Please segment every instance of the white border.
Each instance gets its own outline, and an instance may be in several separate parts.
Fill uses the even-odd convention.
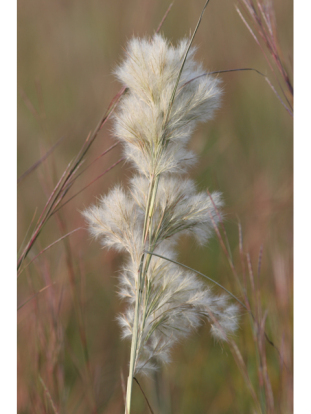
[[[295,102],[294,143],[294,410],[297,414],[309,411],[310,385],[310,373],[311,369],[310,356],[311,341],[310,324],[311,281],[311,267],[310,263],[311,253],[311,228],[309,215],[311,208],[310,184],[311,178],[311,137],[310,124],[311,111],[310,96],[311,92],[309,74],[311,61],[310,56],[310,27],[311,9],[310,2],[296,0],[294,7],[294,72]]]
[[[17,50],[16,46],[17,36],[16,10],[17,6],[15,1],[9,1],[2,4],[1,11],[2,18],[0,27],[1,51],[1,93],[0,102],[1,124],[1,160],[0,164],[1,172],[1,233],[0,237],[1,249],[1,294],[0,301],[1,323],[1,354],[1,377],[0,381],[1,397],[0,408],[3,413],[16,413],[17,409],[16,387],[17,381],[17,366],[16,362],[17,348],[17,330],[16,319],[17,315],[16,282],[16,219],[17,213],[16,204],[17,200],[16,193],[16,136],[17,132],[16,111],[16,97],[17,93],[16,82],[17,72],[16,68],[17,58]]]
[[[294,163],[295,170],[294,181],[295,198],[294,207],[294,217],[295,233],[294,237],[295,253],[294,272],[295,276],[294,291],[295,317],[294,342],[295,402],[294,406],[296,414],[304,412],[308,406],[309,388],[311,367],[309,351],[311,345],[309,328],[310,324],[310,311],[309,304],[311,291],[310,287],[311,273],[310,259],[311,253],[311,228],[309,215],[311,207],[311,173],[311,135],[309,121],[311,116],[310,59],[310,32],[311,6],[309,2],[296,0],[294,7],[294,21],[295,35],[294,39],[295,73],[294,82],[295,94]],[[2,358],[1,371],[1,411],[9,414],[16,413],[16,286],[15,264],[16,258],[16,101],[16,3],[8,1],[2,7],[2,22],[0,26],[1,40],[1,77],[2,91],[0,100],[2,125],[2,157],[0,165],[2,181],[1,190],[2,197],[1,208],[1,218],[2,290],[0,303],[1,309],[1,354]]]

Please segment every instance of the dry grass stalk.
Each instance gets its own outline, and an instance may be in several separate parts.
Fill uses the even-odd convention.
[[[238,0],[240,8],[236,7],[238,13],[244,23],[262,52],[272,72],[276,82],[281,92],[282,98],[270,82],[268,82],[276,95],[291,116],[293,115],[293,85],[288,71],[284,62],[283,54],[278,42],[275,15],[272,0]],[[247,20],[251,21],[251,25],[249,24]]]
[[[197,122],[209,120],[218,106],[221,93],[218,80],[208,76],[202,77],[203,69],[193,59],[195,49],[191,49],[192,42],[202,17],[207,1],[191,39],[182,41],[175,49],[163,37],[156,34],[150,39],[134,39],[129,42],[124,63],[117,69],[116,74],[128,91],[120,103],[119,110],[115,115],[115,135],[123,143],[126,158],[135,166],[137,172],[131,181],[128,193],[118,186],[100,200],[99,205],[90,208],[84,212],[93,236],[100,239],[104,246],[128,253],[128,261],[121,274],[120,283],[120,295],[129,303],[126,312],[119,317],[123,337],[132,339],[125,412],[130,414],[133,378],[139,373],[147,373],[156,369],[160,363],[167,363],[172,346],[201,324],[203,317],[211,323],[211,332],[216,338],[224,340],[237,328],[237,306],[229,303],[226,296],[213,296],[211,291],[200,282],[193,273],[186,272],[176,263],[174,247],[181,234],[193,234],[200,243],[205,243],[220,218],[215,208],[223,204],[218,193],[213,193],[213,203],[206,193],[197,193],[193,182],[183,176],[196,158],[186,147]],[[212,322],[210,314],[216,315],[217,325]]]
[[[42,212],[36,224],[31,236],[18,259],[17,266],[18,271],[41,232],[47,222],[52,216],[52,215],[62,207],[61,203],[73,184],[77,176],[77,172],[83,161],[85,156],[101,129],[110,117],[124,92],[126,88],[122,88],[112,101],[109,106],[105,114],[95,129],[93,133],[88,136],[75,159],[70,162],[50,195]],[[115,166],[123,160],[119,160],[102,174],[97,179],[93,180],[91,184]],[[31,167],[31,171],[35,170]],[[69,201],[76,196],[73,196]]]

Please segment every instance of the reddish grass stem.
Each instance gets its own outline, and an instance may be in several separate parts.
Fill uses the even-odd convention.
[[[123,87],[113,99],[110,104],[105,114],[101,119],[94,131],[92,135],[89,135],[83,144],[78,154],[74,160],[70,162],[56,185],[49,198],[40,216],[35,229],[31,237],[18,260],[17,269],[19,269],[38,237],[43,227],[56,210],[56,209],[66,194],[70,187],[67,187],[71,177],[75,174],[87,152],[97,136],[103,125],[107,122],[118,103],[120,99],[127,89],[126,87]],[[118,163],[115,163],[110,169],[114,167]]]
[[[153,411],[151,406],[144,391],[143,390],[139,382],[136,377],[133,377],[133,378],[138,385],[145,399],[149,409],[151,413],[152,414],[154,414],[154,411]]]
[[[169,6],[160,23],[157,29],[156,29],[155,33],[159,33],[160,30],[170,11],[172,7],[174,2],[172,2]]]
[[[264,5],[262,0],[255,0],[255,4],[253,0],[239,0],[240,7],[243,9],[245,14],[248,14],[253,23],[254,31],[242,13],[239,8],[235,7],[240,17],[261,50],[273,74],[287,104],[287,106],[277,93],[274,87],[270,85],[278,97],[281,102],[293,117],[293,110],[292,106],[293,96],[293,87],[281,56],[281,50],[278,43],[276,33],[276,26],[272,2],[268,0]],[[258,32],[257,33],[264,43],[269,54],[272,60],[270,60],[263,46],[254,32]],[[284,85],[279,81],[283,79]],[[287,93],[286,93],[283,87],[285,85]],[[272,62],[274,61],[275,67],[274,69]],[[291,101],[289,101],[288,96],[290,97]],[[275,70],[276,67],[277,73]],[[277,74],[278,71],[279,77]]]
[[[17,183],[18,184],[25,178],[39,167],[58,146],[63,141],[64,137],[61,137],[43,156],[30,167],[18,178]]]
[[[51,406],[54,413],[55,414],[59,414],[59,412],[54,403],[50,393],[46,385],[40,375],[39,374],[39,379],[41,383],[47,398]]]

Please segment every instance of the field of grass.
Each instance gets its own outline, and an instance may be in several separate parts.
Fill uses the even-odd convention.
[[[196,247],[189,238],[182,239],[179,248],[179,261],[215,279],[243,301],[244,297],[236,277],[246,289],[251,307],[262,326],[256,327],[247,313],[242,311],[239,330],[234,338],[236,346],[216,343],[211,337],[208,326],[203,326],[192,336],[174,349],[172,362],[159,373],[156,381],[152,378],[141,378],[140,382],[155,413],[215,414],[266,413],[292,413],[292,355],[293,179],[293,130],[292,119],[262,76],[252,71],[219,74],[224,92],[221,106],[213,120],[199,126],[190,144],[199,161],[190,173],[200,190],[221,191],[225,202],[224,243],[215,235],[206,247]],[[122,150],[119,145],[105,153],[115,142],[111,122],[107,120],[87,152],[72,184],[57,208],[65,204],[47,220],[20,267],[18,282],[18,414],[49,413],[124,413],[122,378],[127,379],[130,343],[121,340],[116,317],[124,307],[117,296],[117,273],[125,258],[112,250],[101,249],[99,243],[91,239],[81,212],[118,183],[126,185],[133,172],[132,167],[123,161],[109,169],[122,158]],[[29,0],[18,2],[18,178],[18,246],[21,254],[30,239],[50,194],[70,162],[77,155],[88,136],[92,134],[120,87],[112,72],[122,58],[127,41],[133,36],[152,36],[171,1],[140,0],[124,1],[72,0],[47,2]],[[210,1],[194,42],[198,49],[196,57],[210,71],[240,68],[254,68],[267,75],[280,94],[280,89],[262,53],[235,9],[236,2],[232,0]],[[177,0],[160,30],[173,44],[194,29],[204,2]],[[287,70],[292,73],[292,1],[274,0],[278,38]],[[148,408],[139,387],[133,384],[133,413],[148,413]],[[52,153],[28,174],[23,174],[60,141]],[[263,338],[263,320],[265,331],[276,347]],[[239,242],[239,229],[243,239],[242,249]],[[57,242],[37,257],[39,252]]]

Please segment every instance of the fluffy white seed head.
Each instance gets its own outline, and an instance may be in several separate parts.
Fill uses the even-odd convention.
[[[170,358],[170,351],[177,342],[186,337],[201,324],[204,319],[208,320],[211,326],[211,333],[218,339],[227,340],[227,336],[234,332],[237,327],[237,315],[238,309],[236,305],[228,305],[228,300],[226,296],[215,296],[208,287],[197,278],[195,274],[184,270],[175,264],[153,256],[147,275],[145,303],[140,310],[139,322],[143,329],[141,330],[138,344],[136,372],[154,369],[161,363],[167,363]],[[123,270],[120,281],[120,295],[131,305],[135,304],[136,288],[135,290],[137,272],[130,262]],[[134,306],[129,306],[124,314],[119,316],[119,322],[122,328],[123,337],[131,337],[134,317]],[[175,258],[175,253],[166,249],[160,249],[156,252],[169,258]]]
[[[212,233],[214,224],[217,225],[221,216],[219,210],[223,204],[220,193],[216,192],[212,193],[211,197],[205,192],[197,193],[195,185],[192,180],[181,180],[180,177],[165,175],[160,177],[154,211],[154,237],[159,243],[168,238],[175,239],[183,234],[192,234],[196,236],[197,241],[201,244],[205,243]],[[136,202],[144,212],[145,210],[147,201],[149,182],[144,176],[135,176],[131,181],[131,192]]]
[[[181,75],[174,102],[170,109],[171,98],[179,73],[182,59],[186,50],[188,41],[183,39],[175,49],[161,35],[157,34],[151,39],[134,39],[129,42],[126,52],[126,59],[115,72],[119,80],[130,89],[121,103],[119,111],[116,116],[115,129],[116,136],[125,143],[125,152],[129,160],[131,160],[140,172],[146,175],[170,172],[183,172],[196,161],[194,155],[185,149],[186,145],[197,122],[209,120],[220,103],[221,91],[219,87],[219,80],[205,74],[201,66],[194,61],[193,57],[195,49],[190,50]],[[167,144],[165,150],[161,144],[164,138]]]
[[[110,248],[113,247],[120,251],[127,251],[133,259],[141,256],[143,249],[141,231],[143,220],[143,213],[132,198],[128,195],[117,185],[109,194],[101,198],[98,205],[93,206],[84,211],[83,215],[87,220],[91,234],[96,238],[100,239],[103,246]]]
[[[157,368],[158,364],[169,362],[171,349],[180,339],[187,336],[207,318],[211,326],[211,332],[216,338],[224,340],[237,329],[237,307],[229,303],[227,296],[215,296],[211,291],[196,275],[165,259],[149,255],[144,251],[151,251],[176,262],[175,246],[181,234],[193,234],[199,243],[205,243],[218,223],[222,201],[219,193],[212,193],[213,202],[206,192],[197,193],[194,182],[181,176],[195,161],[195,156],[185,147],[197,123],[211,118],[220,101],[219,81],[204,74],[203,68],[194,61],[194,49],[190,50],[178,86],[173,104],[171,100],[188,42],[183,39],[175,49],[159,34],[150,39],[134,39],[129,42],[125,60],[116,71],[117,77],[129,90],[123,98],[115,118],[115,135],[123,142],[127,158],[136,165],[137,173],[131,180],[129,190],[125,191],[118,185],[106,196],[102,197],[97,205],[84,212],[93,236],[100,239],[104,246],[126,252],[129,257],[120,274],[119,295],[127,302],[127,308],[118,318],[124,338],[131,338],[133,334],[135,304],[139,297],[137,345],[134,372],[146,373]]]

